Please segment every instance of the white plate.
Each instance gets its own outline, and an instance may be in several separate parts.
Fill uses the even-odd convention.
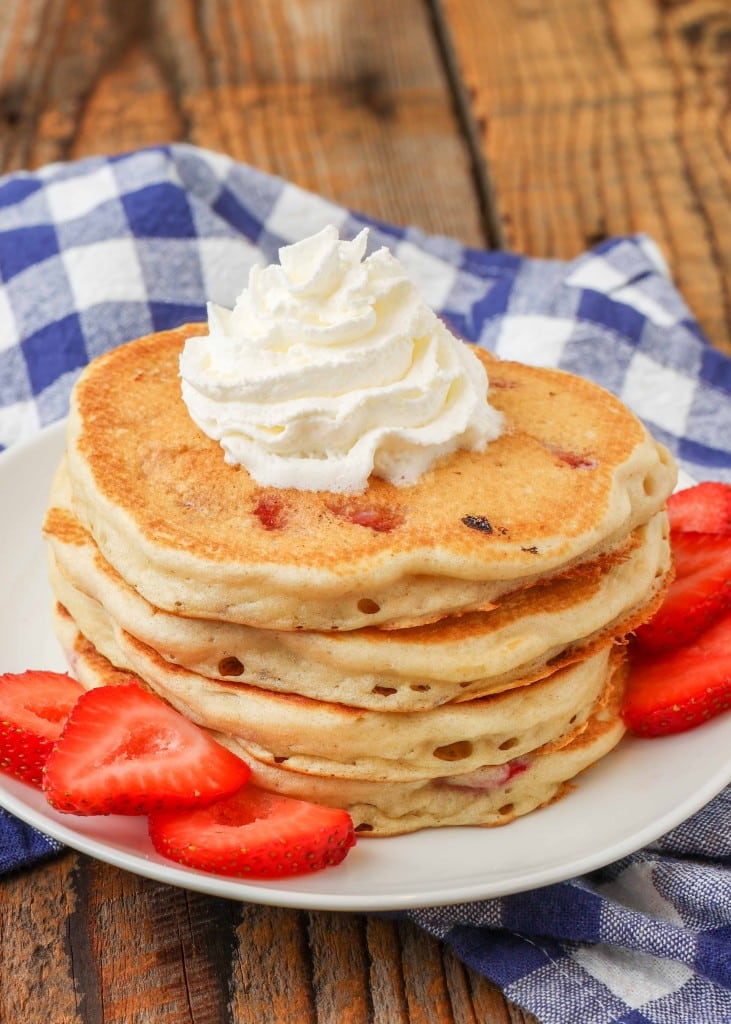
[[[79,818],[53,813],[37,790],[0,775],[0,806],[71,847],[142,876],[198,891],[239,900],[297,908],[354,911],[371,911],[446,904],[503,895],[554,883],[597,868],[629,854],[674,827],[704,805],[731,780],[731,714],[685,734],[661,740],[625,739],[611,755],[579,779],[576,790],[562,801],[498,829],[448,828],[381,840],[361,840],[342,865],[313,875],[274,882],[242,882],[185,869],[156,856],[148,839],[144,819],[109,817]],[[0,671],[20,671],[26,668],[66,669],[50,627],[51,594],[46,581],[44,545],[40,531],[50,480],[63,448],[63,425],[54,425],[30,442],[0,455],[0,561],[3,585],[0,600]]]

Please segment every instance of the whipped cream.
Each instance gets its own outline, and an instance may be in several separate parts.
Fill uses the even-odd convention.
[[[260,485],[313,491],[362,492],[371,473],[400,486],[414,483],[437,459],[458,449],[481,450],[501,432],[501,416],[487,401],[488,381],[483,367],[468,345],[454,337],[424,302],[399,261],[384,247],[366,258],[367,228],[351,241],[340,240],[335,227],[327,227],[314,236],[280,250],[280,264],[252,268],[247,285],[231,310],[208,304],[208,335],[187,339],[180,360],[183,399],[193,420],[207,436],[221,443],[228,463],[243,465]]]

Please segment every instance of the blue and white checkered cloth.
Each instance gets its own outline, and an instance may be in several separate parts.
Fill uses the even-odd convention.
[[[710,346],[671,282],[657,247],[644,235],[611,240],[567,263],[465,248],[454,241],[376,222],[220,155],[182,144],[46,167],[0,179],[0,449],[15,444],[66,413],[70,389],[81,367],[101,352],[137,336],[205,317],[206,299],[231,307],[253,263],[274,261],[280,247],[333,222],[347,238],[370,225],[372,249],[386,243],[404,263],[430,303],[460,335],[513,359],[562,368],[593,379],[623,398],[695,479],[731,480],[731,361]],[[407,915],[452,946],[463,960],[501,985],[508,996],[547,1024],[723,1024],[731,1021],[731,795],[728,789],[689,821],[647,849],[592,875],[528,893],[461,906],[415,911]],[[0,870],[17,869],[58,848],[0,812]]]

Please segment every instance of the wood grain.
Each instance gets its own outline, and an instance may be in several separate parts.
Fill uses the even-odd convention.
[[[86,1024],[82,1006],[83,998],[77,987],[77,976],[87,970],[88,958],[75,965],[69,944],[67,928],[76,911],[76,897],[72,883],[74,858],[64,857],[29,872],[23,871],[3,878],[0,893],[0,1020],[10,1022],[54,1021],[60,1024]]]
[[[475,140],[489,177],[497,234],[502,245],[532,255],[570,258],[608,235],[645,231],[659,243],[679,287],[713,344],[731,353],[731,119],[731,7],[723,0],[504,0],[441,0],[442,23],[463,89]]]
[[[424,0],[371,0],[296,0],[241,3],[236,0],[127,0],[123,4],[94,0],[8,0],[0,9],[0,143],[0,171],[34,167],[48,162],[181,139],[223,152],[376,217],[454,236],[477,246],[485,243],[467,146],[458,129],[449,88]]]
[[[35,1024],[161,1024],[424,1024],[531,1024],[535,1019],[509,1004],[496,987],[462,965],[450,951],[409,922],[364,915],[297,911],[237,903],[169,887],[69,852],[49,862],[4,878],[0,890],[0,1020]]]

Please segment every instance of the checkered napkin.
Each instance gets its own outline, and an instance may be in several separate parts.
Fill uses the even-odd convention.
[[[644,235],[611,240],[567,263],[468,249],[450,240],[376,222],[217,154],[182,144],[49,167],[0,179],[0,448],[15,444],[66,413],[70,388],[83,365],[100,353],[127,339],[204,317],[206,299],[231,307],[253,263],[274,261],[279,247],[334,222],[346,238],[369,225],[371,248],[387,244],[404,263],[432,306],[463,336],[509,358],[566,369],[593,379],[623,398],[694,478],[731,480],[731,362],[709,345],[671,282],[657,247]],[[653,846],[589,876],[523,894],[461,906],[415,911],[408,916],[452,946],[461,958],[502,986],[509,997],[549,1024],[718,1024],[731,1021],[731,790]],[[59,848],[3,813],[0,817],[0,871],[24,866]]]

